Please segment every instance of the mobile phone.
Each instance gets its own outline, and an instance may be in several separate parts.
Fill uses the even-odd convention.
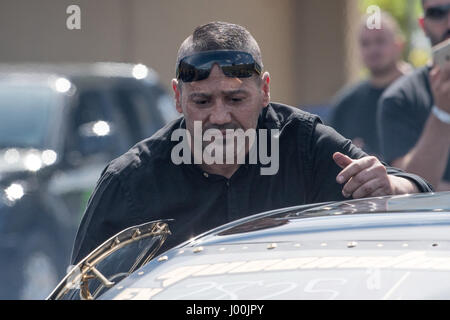
[[[442,68],[446,63],[450,62],[450,39],[447,39],[447,40],[440,43],[432,48],[433,58],[434,65],[438,65]]]

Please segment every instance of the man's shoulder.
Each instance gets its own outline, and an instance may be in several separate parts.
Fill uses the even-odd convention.
[[[266,120],[271,114],[271,118],[277,123],[277,125],[281,128],[285,126],[290,125],[294,123],[301,124],[301,123],[314,125],[316,123],[321,121],[319,116],[315,114],[305,111],[300,108],[295,107],[284,104],[278,103],[270,103],[266,115]]]
[[[428,98],[431,92],[429,83],[428,79],[429,67],[425,66],[417,69],[410,73],[397,79],[393,84],[386,89],[382,96],[382,99],[388,99],[392,98],[412,100],[416,100],[417,97]]]
[[[366,110],[368,106],[367,102],[372,88],[370,84],[369,80],[363,80],[353,84],[349,85],[340,90],[332,99],[330,103],[330,116],[329,123],[335,127],[337,127],[342,130],[347,125],[352,122],[351,120],[354,116],[354,112],[363,108]]]
[[[179,128],[184,118],[179,118],[164,126],[153,135],[137,143],[125,153],[114,159],[107,166],[104,171],[114,175],[125,177],[131,174],[131,173],[138,174],[140,170],[147,170],[152,168],[158,163],[165,163],[170,156],[173,144],[171,140],[172,133]]]
[[[333,97],[332,101],[332,105],[336,107],[343,105],[347,102],[352,100],[357,99],[362,95],[363,95],[371,88],[370,84],[368,80],[363,80],[356,83],[348,85],[343,88]]]

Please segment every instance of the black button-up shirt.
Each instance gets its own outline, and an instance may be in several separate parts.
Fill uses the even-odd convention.
[[[367,155],[331,128],[323,125],[318,117],[289,106],[271,103],[262,112],[259,118],[257,129],[279,129],[279,169],[276,175],[261,175],[261,164],[242,164],[229,180],[222,176],[206,173],[194,164],[174,164],[171,159],[171,151],[178,141],[171,141],[172,132],[178,128],[185,128],[184,117],[167,125],[153,136],[139,143],[122,156],[112,161],[105,169],[89,201],[76,238],[72,258],[72,264],[78,262],[104,241],[118,232],[128,227],[159,219],[176,219],[169,226],[171,233],[162,249],[167,249],[208,230],[231,221],[264,211],[297,205],[345,199],[342,194],[342,186],[336,182],[336,177],[341,170],[332,159],[333,152],[341,152],[356,160]],[[419,177],[388,167],[388,173],[407,178],[415,182],[422,192],[431,191],[431,187]]]

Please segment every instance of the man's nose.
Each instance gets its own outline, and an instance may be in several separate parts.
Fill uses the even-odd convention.
[[[223,103],[222,99],[217,99],[210,115],[210,119],[209,119],[211,123],[220,125],[225,124],[231,122],[231,116],[230,111],[228,107],[225,103]]]

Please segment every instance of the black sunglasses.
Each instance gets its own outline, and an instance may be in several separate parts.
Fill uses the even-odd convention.
[[[450,10],[450,4],[445,4],[447,5],[440,5],[427,8],[425,12],[425,18],[427,18],[431,20],[441,20],[447,17],[447,15]]]
[[[261,75],[261,66],[253,59],[252,55],[246,52],[229,50],[215,50],[213,51],[206,51],[187,56],[180,60],[176,72],[176,77],[184,82],[190,82],[203,80],[209,77],[212,68],[214,64],[218,64],[225,75],[229,77],[240,78],[248,78],[252,76],[254,72]]]

